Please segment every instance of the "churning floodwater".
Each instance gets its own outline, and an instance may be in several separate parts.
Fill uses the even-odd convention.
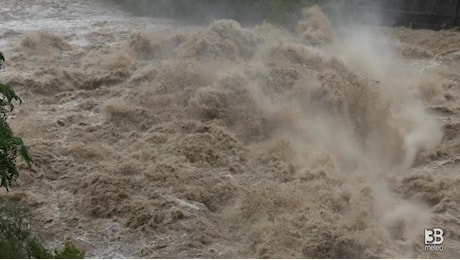
[[[294,32],[266,23],[248,27],[231,20],[216,20],[205,26],[151,17],[135,17],[109,1],[3,0],[0,12],[0,48],[8,59],[0,76],[24,98],[24,104],[17,107],[10,121],[16,134],[24,139],[35,161],[32,171],[21,164],[19,182],[7,195],[19,198],[31,206],[47,246],[56,247],[68,240],[86,251],[88,257],[107,258],[152,257],[294,257],[298,258],[353,257],[459,257],[460,236],[459,201],[460,106],[460,32],[346,25],[337,28],[317,6],[307,9]],[[441,227],[445,232],[444,252],[424,251],[424,228]]]

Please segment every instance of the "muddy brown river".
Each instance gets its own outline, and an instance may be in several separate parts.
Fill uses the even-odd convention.
[[[2,0],[0,10],[0,49],[8,59],[0,75],[1,81],[10,84],[24,100],[9,120],[16,134],[24,139],[35,161],[32,170],[19,162],[20,177],[9,193],[1,189],[0,194],[18,198],[30,205],[47,246],[53,248],[69,241],[86,251],[90,258],[222,257],[333,258],[351,257],[460,258],[460,32],[361,26],[333,26],[317,6],[308,10],[294,32],[265,23],[247,28],[232,20],[216,20],[205,26],[188,25],[183,22],[147,17],[136,17],[107,2],[79,0]],[[444,232],[443,252],[425,251],[424,232],[426,228],[442,228]]]

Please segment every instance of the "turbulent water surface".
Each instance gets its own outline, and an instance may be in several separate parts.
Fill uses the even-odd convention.
[[[56,0],[3,0],[0,9],[0,45],[7,58],[6,68],[0,72],[1,80],[12,85],[24,100],[10,120],[15,132],[27,143],[35,161],[33,169],[29,170],[21,162],[19,184],[8,194],[27,202],[33,209],[47,246],[56,247],[69,240],[86,251],[88,257],[401,257],[460,257],[460,245],[460,166],[460,32],[436,31],[356,26],[334,27],[316,6],[306,11],[295,32],[289,32],[266,23],[247,28],[232,20],[216,20],[206,27],[192,26],[170,20],[132,16],[109,2]],[[424,252],[424,228],[439,227],[445,230],[444,252]]]

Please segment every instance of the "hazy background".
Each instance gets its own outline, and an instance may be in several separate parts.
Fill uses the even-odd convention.
[[[302,8],[316,4],[321,6],[322,11],[326,13],[333,23],[374,23],[379,22],[389,26],[401,25],[419,28],[428,28],[437,29],[460,26],[460,1],[456,0],[437,1],[433,0],[422,1],[416,0],[297,0],[256,0],[252,1],[238,0],[231,1],[221,0],[141,0],[137,1],[127,0],[106,0],[110,2],[120,4],[123,8],[137,15],[152,16],[171,18],[202,23],[208,23],[215,19],[233,19],[244,24],[253,24],[265,21],[292,29],[300,17]],[[385,18],[376,20],[376,16]]]

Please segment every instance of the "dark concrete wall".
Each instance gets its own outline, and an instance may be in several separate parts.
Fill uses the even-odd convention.
[[[408,26],[423,28],[437,28],[435,29],[454,27],[460,26],[460,0],[382,0],[382,11],[389,21],[393,20],[397,24]]]
[[[330,1],[328,5],[332,11],[330,17],[338,17],[339,22],[348,22],[371,23],[376,21],[389,26],[406,26],[414,28],[440,29],[447,28],[460,27],[460,0],[344,0],[338,1]],[[341,7],[333,9],[339,5]]]

